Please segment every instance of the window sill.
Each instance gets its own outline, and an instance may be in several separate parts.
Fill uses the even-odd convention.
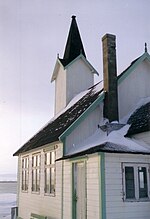
[[[35,192],[37,191],[31,191],[31,194],[34,194],[39,195],[40,193],[40,191]]]
[[[125,199],[122,201],[127,202],[150,202],[150,198],[143,198],[139,199]]]
[[[22,193],[28,193],[28,190],[21,190]]]
[[[55,193],[44,193],[44,196],[53,197],[55,197]]]

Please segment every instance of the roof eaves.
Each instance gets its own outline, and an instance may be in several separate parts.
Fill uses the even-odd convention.
[[[64,69],[66,69],[75,62],[79,59],[81,58],[91,70],[93,74],[97,74],[99,77],[99,73],[97,71],[90,63],[84,56],[85,55],[81,54],[78,56],[68,64],[65,66],[64,65]]]
[[[121,73],[122,74],[118,76],[118,85],[133,71],[140,63],[146,59],[148,59],[149,63],[150,61],[150,56],[146,51],[142,56],[136,59],[134,63],[133,61],[133,65],[131,62],[131,66],[129,66],[126,70]]]
[[[63,141],[63,139],[71,133],[81,122],[82,121],[87,117],[87,114],[88,116],[90,112],[94,110],[99,103],[103,101],[105,94],[105,93],[101,91],[101,92],[98,98],[84,111],[71,125],[59,136],[59,140],[62,141]]]

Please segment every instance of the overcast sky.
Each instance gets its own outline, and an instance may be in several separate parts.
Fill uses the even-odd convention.
[[[117,56],[118,74],[126,68],[134,59],[143,54],[144,50],[144,43],[147,42],[150,51],[150,29],[149,22],[150,16],[149,14],[150,4],[149,0],[77,0],[0,0],[0,150],[0,173],[16,173],[17,169],[17,159],[11,156],[15,151],[38,131],[44,124],[48,122],[53,115],[54,103],[54,85],[50,81],[56,60],[57,52],[62,58],[68,34],[72,15],[76,15],[79,28],[88,60],[97,70],[100,74],[100,77],[95,78],[95,82],[102,80],[102,51],[101,38],[106,33],[111,33],[116,35],[117,39]]]

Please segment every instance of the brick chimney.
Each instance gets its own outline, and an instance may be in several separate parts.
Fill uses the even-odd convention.
[[[117,75],[116,56],[116,39],[115,35],[107,34],[102,38],[103,50],[103,70],[104,86],[104,90],[106,93],[104,103],[104,117],[108,119],[110,123],[111,122],[114,121],[118,121],[118,98],[117,79]]]

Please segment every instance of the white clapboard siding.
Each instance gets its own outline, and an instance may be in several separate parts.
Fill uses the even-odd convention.
[[[148,132],[144,132],[134,135],[133,137],[138,140],[143,141],[147,144],[150,145],[150,131],[146,131]]]
[[[83,58],[79,58],[74,61],[65,68],[60,64],[59,67],[57,76],[55,82],[55,114],[57,113],[65,107],[72,99],[74,97],[81,92],[88,89],[90,87],[94,85],[94,75],[90,68],[88,66],[82,59]]]
[[[94,75],[91,71],[91,70],[84,61],[80,58],[73,62],[72,63],[68,68],[67,66],[67,76],[66,89],[67,103],[74,97],[79,93],[83,91],[88,89],[89,88],[94,85]]]
[[[71,162],[67,161],[64,161],[64,169],[63,174],[64,172],[63,183],[63,218],[68,218],[68,219],[72,217],[72,180],[71,175],[72,177],[72,172],[71,168],[72,166]]]
[[[89,158],[87,160],[87,219],[92,219],[90,218],[98,219],[100,218],[99,207],[99,172],[99,159],[98,155],[95,154],[94,156],[89,156]]]
[[[55,81],[55,115],[66,106],[66,69],[65,71],[62,65],[60,65],[60,66],[57,77]]]
[[[25,155],[29,155],[29,187],[28,192],[22,192],[21,189],[21,181],[19,183],[19,192],[18,196],[19,204],[19,216],[25,219],[30,219],[30,217],[31,213],[35,213],[41,215],[50,216],[50,218],[60,219],[61,217],[61,189],[62,165],[62,161],[56,162],[56,191],[54,196],[45,195],[44,192],[44,153],[43,149],[41,149],[36,152],[41,152],[41,167],[40,188],[40,192],[41,193],[37,194],[32,193],[31,189],[32,181],[31,183],[32,177],[31,178],[32,171],[31,173],[32,157],[32,153],[27,154]],[[59,144],[57,149],[56,150],[56,157],[59,158],[62,152],[62,146],[63,145]],[[20,170],[19,174],[21,179],[21,165],[19,169]],[[19,163],[20,165],[21,158],[20,156]],[[33,152],[34,154],[36,151]]]
[[[127,115],[135,106],[139,101],[142,98],[150,97],[150,91],[149,87],[150,75],[149,68],[150,70],[150,63],[147,61],[143,61],[140,65],[139,64],[137,69],[136,67],[132,73],[131,73],[119,84],[118,89],[118,95],[119,113],[119,117],[120,119]]]
[[[109,154],[105,154],[105,176],[106,196],[106,211],[107,219],[148,219],[150,214],[150,202],[124,202],[123,199],[122,174],[121,163],[124,162],[146,163],[150,163],[150,157],[148,156],[143,155],[119,154],[115,154],[111,153]]]
[[[78,148],[78,147],[81,142],[82,145],[82,141],[83,141],[93,134],[97,129],[99,123],[100,123],[102,116],[103,111],[102,110],[102,105],[104,104],[100,104],[100,106],[97,106],[89,115],[89,116],[84,119],[80,125],[75,128],[72,132],[66,139],[65,149],[65,153],[67,153],[74,148]]]

